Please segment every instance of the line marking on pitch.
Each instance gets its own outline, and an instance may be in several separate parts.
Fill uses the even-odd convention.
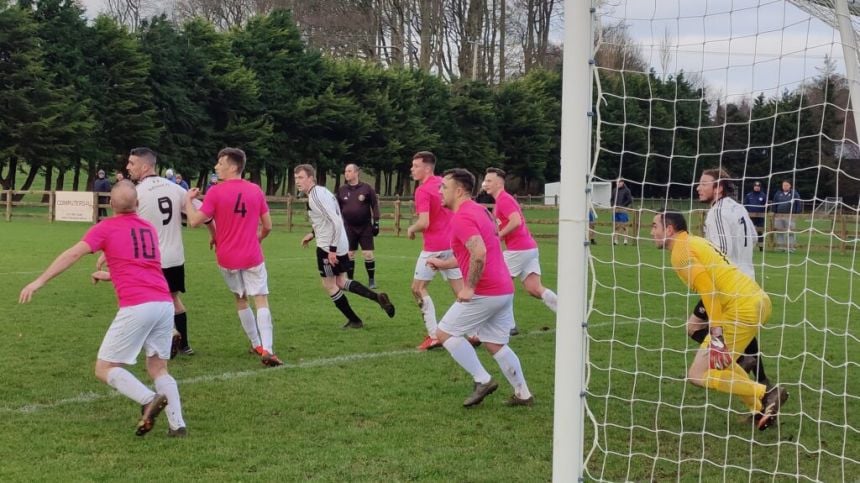
[[[402,356],[419,355],[423,353],[413,349],[398,350],[374,353],[359,353],[309,360],[294,364],[286,363],[282,366],[271,368],[261,368],[252,370],[234,371],[217,374],[195,376],[177,381],[180,386],[185,385],[218,381],[227,381],[260,376],[286,370],[305,369],[337,365],[342,363]],[[16,407],[0,406],[0,413],[34,414],[41,411],[54,409],[65,405],[92,402],[115,398],[125,397],[115,391],[104,393],[89,391],[67,398],[45,403],[34,403]],[[554,329],[533,331],[522,335],[531,336],[554,333]]]

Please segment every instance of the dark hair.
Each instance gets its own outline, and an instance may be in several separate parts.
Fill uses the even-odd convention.
[[[413,155],[413,159],[421,159],[424,164],[430,164],[435,166],[436,162],[436,157],[432,152],[428,151],[420,151]]]
[[[730,196],[734,194],[735,187],[730,174],[725,169],[717,168],[711,168],[703,171],[702,175],[706,175],[715,179],[718,184],[723,190],[723,196]]]
[[[238,167],[240,175],[243,172],[246,164],[246,155],[244,151],[238,148],[232,148],[228,147],[220,150],[217,156],[218,160],[219,158],[226,157],[230,163]]]
[[[443,177],[448,177],[449,176],[465,190],[470,194],[472,193],[476,182],[473,174],[466,169],[458,168],[453,168],[444,172]]]
[[[308,164],[299,164],[294,169],[294,175],[301,171],[305,172],[307,176],[315,179],[315,169],[312,165]]]
[[[683,215],[677,212],[667,211],[661,212],[661,216],[664,227],[669,226],[673,226],[676,232],[684,231],[688,231],[687,223]]]
[[[134,156],[139,157],[148,158],[155,164],[157,160],[157,154],[151,149],[147,147],[138,147],[130,150],[130,156]]]
[[[490,167],[486,169],[485,174],[491,174],[491,173],[495,174],[504,180],[506,176],[506,175],[505,171],[499,168],[491,167]]]

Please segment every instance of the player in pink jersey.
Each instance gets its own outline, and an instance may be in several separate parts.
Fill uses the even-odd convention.
[[[481,188],[495,199],[495,205],[493,213],[499,224],[499,236],[505,243],[504,258],[511,277],[519,277],[525,289],[530,295],[543,301],[553,312],[557,312],[557,295],[551,290],[542,286],[538,246],[528,229],[521,207],[514,197],[505,191],[505,172],[500,169],[491,167],[486,170],[485,177]],[[516,327],[511,334],[517,334]]]
[[[177,383],[167,370],[173,327],[173,304],[167,283],[161,271],[157,232],[151,224],[136,215],[137,195],[134,185],[128,181],[119,181],[111,191],[110,204],[115,214],[89,229],[83,239],[58,256],[54,261],[39,277],[22,289],[18,303],[28,303],[34,294],[49,281],[69,268],[86,254],[103,251],[111,272],[99,270],[92,274],[93,284],[101,280],[113,282],[120,307],[100,347],[95,368],[96,377],[143,406],[142,414],[135,432],[141,437],[152,429],[156,417],[166,406],[169,425],[168,436],[183,437],[187,435]],[[156,393],[149,389],[123,366],[134,365],[141,350],[145,350],[147,372],[154,381]]]
[[[414,297],[422,313],[427,335],[417,349],[424,351],[441,346],[441,342],[436,338],[437,320],[435,307],[427,288],[434,277],[436,272],[428,268],[427,260],[434,257],[444,259],[453,257],[450,247],[450,232],[452,213],[443,206],[439,189],[443,180],[434,174],[436,161],[435,155],[427,151],[420,151],[413,156],[411,171],[412,178],[421,184],[415,191],[415,207],[418,218],[416,222],[407,228],[408,239],[414,239],[418,232],[423,232],[423,248],[416,263],[411,289]],[[452,268],[440,271],[443,278],[448,281],[455,296],[463,287],[462,274],[455,264]]]
[[[508,345],[511,328],[515,326],[513,311],[513,299],[514,287],[504,262],[494,219],[486,209],[472,200],[471,195],[475,185],[475,177],[468,171],[461,168],[445,171],[442,189],[443,204],[455,212],[451,240],[454,258],[431,258],[426,262],[434,271],[459,266],[465,277],[465,282],[457,295],[457,300],[444,316],[437,329],[437,337],[455,360],[473,377],[475,383],[473,393],[462,403],[467,408],[481,403],[485,398],[499,387],[479,361],[477,354],[465,336],[475,333],[499,365],[514,390],[514,394],[504,403],[511,406],[532,406],[534,398],[528,389],[518,357]]]
[[[207,192],[199,211],[192,202],[200,192],[196,187],[187,192],[185,202],[188,221],[191,226],[198,226],[211,219],[215,220],[215,246],[217,263],[230,291],[234,294],[239,318],[253,349],[260,357],[263,364],[271,368],[284,364],[273,352],[273,323],[268,301],[267,273],[260,242],[271,232],[272,223],[265,197],[260,187],[241,178],[246,162],[246,154],[239,148],[224,148],[218,154],[218,160],[214,169],[220,181]],[[254,298],[256,317],[248,302],[249,296]]]

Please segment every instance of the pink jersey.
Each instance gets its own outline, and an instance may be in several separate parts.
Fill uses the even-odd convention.
[[[424,181],[416,190],[414,196],[416,214],[429,213],[429,225],[423,232],[423,251],[440,251],[450,249],[451,226],[452,212],[442,205],[440,189],[443,179],[439,176],[432,176]]]
[[[503,256],[494,218],[487,209],[471,200],[466,200],[454,215],[452,221],[451,247],[463,276],[464,280],[468,280],[469,274],[470,254],[466,245],[467,241],[473,236],[478,235],[482,238],[486,248],[486,256],[484,270],[475,289],[475,294],[488,296],[505,295],[514,293],[514,287],[506,264]]]
[[[520,206],[513,196],[505,191],[501,191],[495,202],[493,213],[500,223],[499,230],[503,230],[508,224],[511,215],[515,213],[519,214],[521,222],[519,226],[504,237],[504,240],[507,250],[530,250],[538,247],[537,243],[531,235],[526,225],[526,221]]]
[[[120,307],[127,307],[152,302],[171,302],[172,298],[161,268],[161,261],[156,228],[147,221],[139,217],[135,213],[121,214],[105,219],[88,230],[82,241],[89,245],[92,252],[100,251],[104,252]]]
[[[206,194],[200,212],[215,220],[216,242],[216,255],[219,266],[230,270],[249,269],[257,266],[264,262],[262,249],[258,239],[258,229],[261,217],[269,211],[265,196],[259,186],[242,179],[231,179],[214,185]]]

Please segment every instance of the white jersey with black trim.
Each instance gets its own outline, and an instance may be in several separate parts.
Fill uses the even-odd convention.
[[[704,237],[723,253],[734,264],[744,273],[755,280],[755,272],[753,264],[753,254],[757,239],[756,229],[745,208],[734,199],[725,197],[716,201],[707,212],[704,227]]]
[[[154,176],[148,176],[140,181],[136,186],[138,197],[138,215],[151,223],[156,227],[161,255],[161,268],[168,268],[183,265],[185,260],[182,233],[182,214],[184,210],[184,202],[186,190],[177,184],[165,178]]]
[[[333,193],[326,188],[315,184],[308,193],[308,209],[314,232],[317,246],[327,252],[331,246],[337,246],[337,255],[345,255],[348,251],[348,240],[337,200]]]

